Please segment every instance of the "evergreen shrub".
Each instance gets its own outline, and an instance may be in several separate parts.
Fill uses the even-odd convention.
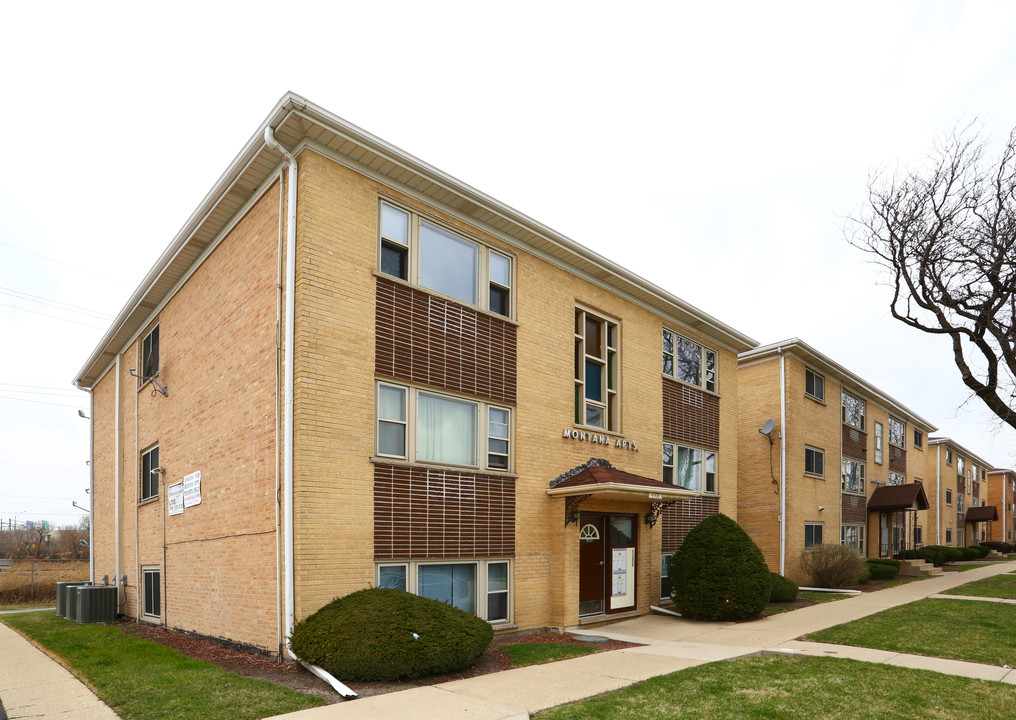
[[[883,561],[871,559],[865,561],[872,580],[891,580],[895,578],[899,571],[900,563],[897,561]]]
[[[671,558],[669,569],[672,596],[676,610],[686,617],[711,620],[737,620],[756,616],[765,608],[770,596],[771,575],[760,549],[737,523],[723,514],[715,514],[706,518],[690,531],[680,548]]]
[[[977,551],[977,558],[980,559],[986,558],[991,549],[983,545],[972,545],[970,549]]]
[[[444,603],[396,589],[368,588],[334,600],[294,626],[291,637],[292,650],[305,662],[320,666],[339,679],[362,681],[390,680],[456,671],[474,665],[485,651],[493,637],[493,628],[485,620]]]
[[[777,573],[771,573],[770,579],[771,583],[769,601],[775,603],[787,603],[794,602],[797,597],[799,589],[797,585],[787,578]]]
[[[975,548],[971,547],[963,547],[958,549],[962,554],[962,560],[966,561],[975,560],[979,558],[980,556],[978,552]]]

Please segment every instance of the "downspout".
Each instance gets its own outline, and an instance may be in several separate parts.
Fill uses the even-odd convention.
[[[126,589],[122,590],[124,594],[123,602],[119,602],[120,589],[124,587],[120,579],[121,569],[120,547],[121,543],[120,520],[120,500],[122,473],[121,436],[122,432],[120,412],[121,400],[120,377],[120,355],[118,351],[115,362],[115,396],[114,419],[114,524],[114,559],[115,565],[114,584],[118,587],[118,604],[117,611],[126,604]]]
[[[301,661],[291,648],[290,637],[295,618],[294,539],[294,510],[293,505],[294,487],[294,455],[293,451],[294,425],[294,380],[295,266],[298,168],[296,158],[276,141],[271,126],[265,128],[264,137],[267,146],[283,155],[288,165],[287,180],[287,212],[286,239],[284,371],[284,447],[283,462],[284,506],[285,620],[285,649],[291,657],[326,682],[341,695],[348,698],[357,697],[356,693],[318,666]]]
[[[94,559],[93,544],[94,540],[93,536],[94,520],[93,512],[95,503],[94,487],[94,396],[91,389],[82,388],[79,382],[75,381],[74,386],[78,389],[89,393],[89,488],[88,492],[90,497],[89,514],[89,536],[88,540],[89,554],[89,582],[95,585]]]
[[[787,503],[786,490],[786,379],[785,356],[781,346],[778,350],[780,358],[780,401],[781,405],[780,412],[781,421],[780,426],[780,468],[781,472],[780,479],[780,574],[786,576],[786,507]]]
[[[942,446],[937,444],[936,463],[936,544],[941,546],[941,497],[942,493],[941,474],[941,458]]]

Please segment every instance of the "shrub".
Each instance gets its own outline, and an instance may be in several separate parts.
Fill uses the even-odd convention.
[[[997,551],[1003,554],[1013,552],[1013,545],[1007,542],[999,541],[986,541],[981,543],[981,545]]]
[[[690,618],[718,620],[736,620],[756,616],[763,610],[770,597],[770,572],[758,547],[738,524],[725,515],[717,514],[708,517],[691,530],[678,551],[672,556],[669,567],[669,575],[672,585],[671,594],[677,611]]]
[[[989,553],[991,549],[982,545],[971,546],[971,549],[977,551],[977,555],[978,559],[982,559],[986,557]]]
[[[896,561],[867,560],[866,564],[870,573],[871,579],[878,580],[891,580],[895,578],[899,571],[900,563]]]
[[[368,588],[334,600],[294,626],[291,637],[292,649],[303,661],[317,665],[342,680],[389,680],[455,671],[474,665],[487,648],[493,636],[493,629],[486,621],[445,603],[393,589]]]
[[[868,564],[877,564],[888,565],[898,570],[900,568],[901,564],[899,560],[884,558],[871,558],[864,561]]]
[[[811,577],[812,583],[815,587],[831,588],[855,585],[862,577],[866,583],[866,568],[863,557],[852,547],[836,544],[823,544],[804,551],[801,555],[801,566],[803,571]]]
[[[771,583],[770,590],[769,601],[775,603],[787,603],[794,602],[797,597],[799,589],[797,585],[787,578],[777,573],[771,573],[770,577]]]
[[[954,562],[963,559],[963,554],[960,548],[941,545],[929,546],[943,554],[946,562]]]

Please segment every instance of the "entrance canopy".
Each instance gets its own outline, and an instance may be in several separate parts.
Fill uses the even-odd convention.
[[[907,483],[909,484],[879,486],[872,494],[868,501],[867,508],[868,512],[896,512],[906,510],[927,510],[930,506],[922,483]]]
[[[664,500],[674,500],[686,497],[696,497],[699,493],[653,479],[629,473],[616,469],[606,460],[594,458],[588,462],[563,474],[550,483],[547,493],[553,497],[563,497],[581,495],[630,501],[657,502]]]
[[[969,508],[965,514],[964,521],[969,524],[979,522],[991,522],[999,520],[996,506],[980,506],[975,508]]]

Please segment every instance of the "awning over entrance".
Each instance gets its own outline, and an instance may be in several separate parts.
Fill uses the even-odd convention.
[[[867,508],[868,512],[893,512],[905,510],[925,510],[929,509],[929,503],[922,483],[907,483],[909,484],[880,486],[872,494],[868,501]]]
[[[656,502],[698,496],[698,493],[653,479],[625,472],[614,468],[608,461],[594,458],[588,462],[563,474],[551,482],[547,493],[553,497],[587,495],[632,501]]]
[[[981,506],[974,508],[969,508],[965,514],[964,521],[969,524],[978,522],[997,521],[998,517],[997,508],[994,506]]]

